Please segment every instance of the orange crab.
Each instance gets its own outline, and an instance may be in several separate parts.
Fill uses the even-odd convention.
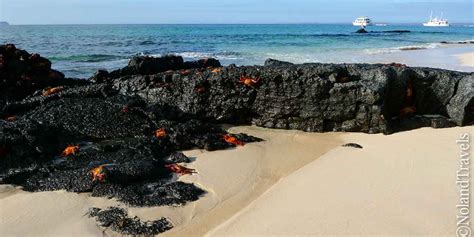
[[[180,74],[183,75],[190,75],[192,72],[192,70],[188,69],[184,69],[180,71]]]
[[[233,144],[237,146],[244,146],[245,144],[244,142],[240,141],[235,137],[232,136],[228,134],[224,134],[226,135],[223,135],[223,139],[228,143]]]
[[[199,93],[202,93],[206,92],[206,88],[203,86],[196,86],[195,90]]]
[[[92,169],[90,172],[92,176],[93,180],[92,179],[93,183],[95,181],[105,182],[106,177],[105,168],[103,165],[97,167]]]
[[[215,68],[210,71],[213,73],[220,73],[221,72],[221,68]]]
[[[167,133],[165,129],[163,128],[161,128],[155,131],[155,137],[159,138],[163,138],[167,136]]]
[[[43,92],[43,96],[46,96],[58,93],[64,90],[64,87],[60,86],[58,87],[49,88],[44,91]]]
[[[79,151],[79,145],[71,145],[67,146],[64,150],[61,155],[64,157],[75,154]]]
[[[248,77],[241,75],[243,76],[240,76],[239,82],[247,86],[252,87],[256,85],[260,80],[260,78],[258,77],[254,78]]]
[[[196,173],[195,169],[191,169],[177,164],[169,164],[164,166],[169,170],[174,173],[176,173],[180,175],[184,175]]]

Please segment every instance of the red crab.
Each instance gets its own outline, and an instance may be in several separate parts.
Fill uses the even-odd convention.
[[[17,120],[17,117],[15,116],[8,116],[10,117],[6,117],[4,120],[8,122],[13,122]]]
[[[167,133],[165,129],[163,128],[161,128],[155,131],[155,137],[158,138],[163,138],[167,136]]]
[[[186,70],[181,70],[180,73],[182,75],[189,75],[193,73],[192,70],[188,69],[184,69]]]
[[[64,87],[61,86],[57,87],[49,88],[44,91],[43,92],[43,96],[47,96],[49,95],[58,93],[64,90]]]
[[[217,73],[221,72],[221,68],[215,68],[210,71],[213,73]]]
[[[240,76],[239,82],[247,86],[252,87],[256,85],[260,80],[260,78],[258,77],[254,78],[248,77],[241,75],[243,76]]]
[[[104,182],[105,182],[106,176],[105,169],[103,165],[97,167],[92,169],[90,172],[92,176],[93,180],[92,180],[93,182],[97,180],[97,181]]]
[[[244,142],[240,141],[235,137],[232,136],[228,134],[224,134],[226,135],[223,135],[223,139],[228,143],[233,144],[237,146],[244,146],[245,144]]]
[[[176,164],[169,164],[164,166],[169,170],[174,173],[176,173],[180,175],[184,175],[196,173],[195,169],[186,168],[186,167]]]
[[[64,150],[61,155],[64,157],[75,154],[79,151],[79,145],[71,145],[67,146]]]
[[[203,86],[196,86],[196,88],[195,88],[198,93],[202,93],[206,92],[206,88]]]

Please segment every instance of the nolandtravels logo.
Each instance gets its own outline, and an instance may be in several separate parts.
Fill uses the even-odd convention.
[[[471,168],[470,159],[471,141],[470,134],[466,133],[462,133],[459,138],[456,142],[459,147],[459,167],[457,171],[457,178],[456,183],[459,188],[459,198],[457,206],[456,204],[457,210],[457,228],[456,233],[458,237],[471,237],[470,216],[470,166]]]

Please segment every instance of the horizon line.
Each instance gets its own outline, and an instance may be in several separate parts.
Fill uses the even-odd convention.
[[[1,22],[6,22],[10,26],[45,26],[52,25],[50,26],[59,25],[300,25],[304,24],[309,25],[315,24],[314,25],[318,24],[323,25],[339,24],[346,25],[352,25],[352,22],[285,22],[277,23],[279,22],[271,23],[257,23],[259,22],[253,23],[42,23],[36,24],[32,23],[20,24],[13,24],[7,21],[0,21]],[[423,22],[388,22],[381,21],[373,24],[423,24]],[[452,22],[449,24],[474,24],[474,22]]]

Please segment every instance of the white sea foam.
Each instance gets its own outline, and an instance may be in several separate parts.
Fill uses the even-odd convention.
[[[194,59],[211,58],[215,58],[219,60],[239,60],[244,59],[241,55],[240,57],[238,53],[224,51],[224,52],[217,53],[201,52],[195,52],[189,51],[191,52],[170,53],[158,54],[146,54],[142,52],[141,52],[137,55],[141,56],[160,57],[161,57],[165,55],[175,55],[180,56],[186,59],[191,59],[196,60]]]
[[[364,53],[369,54],[381,54],[398,52],[403,51],[419,50],[428,49],[432,49],[437,48],[441,46],[441,43],[430,43],[428,44],[414,45],[402,46],[400,47],[384,48],[364,49]]]

